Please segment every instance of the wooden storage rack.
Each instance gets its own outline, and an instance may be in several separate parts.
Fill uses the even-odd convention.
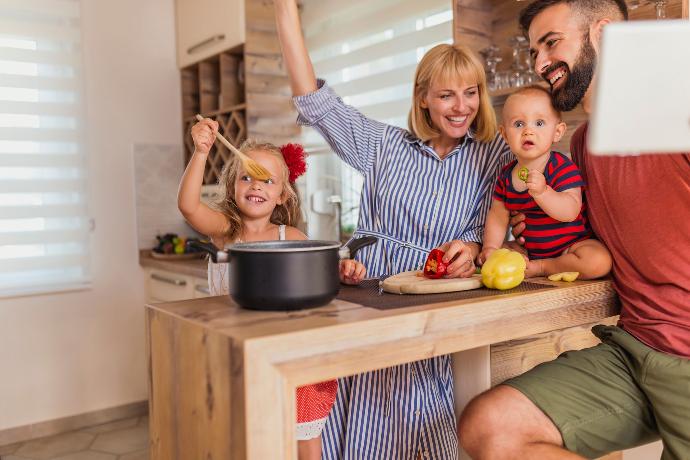
[[[244,84],[243,48],[239,47],[216,55],[181,70],[184,159],[186,165],[194,151],[194,144],[190,134],[191,126],[196,123],[195,115],[199,113],[204,116],[216,120],[219,124],[219,131],[234,145],[238,146],[247,138],[245,93]],[[203,183],[207,185],[216,183],[227,160],[231,157],[232,153],[217,141],[209,153]]]

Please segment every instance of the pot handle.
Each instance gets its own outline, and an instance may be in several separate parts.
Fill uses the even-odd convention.
[[[339,255],[341,259],[346,259],[353,258],[358,250],[362,248],[373,244],[377,242],[378,238],[371,236],[365,236],[361,238],[354,238],[347,242],[344,246],[339,249]]]
[[[192,240],[187,242],[186,245],[188,247],[200,250],[209,254],[211,259],[214,263],[223,262],[227,262],[228,258],[228,254],[224,251],[220,251],[213,243],[209,242],[196,241]]]

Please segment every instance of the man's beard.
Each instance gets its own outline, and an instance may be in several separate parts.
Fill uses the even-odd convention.
[[[554,107],[558,110],[564,112],[573,110],[581,101],[585,95],[592,81],[596,65],[596,53],[587,34],[582,47],[574,65],[572,70],[563,62],[554,63],[543,75],[547,75],[552,70],[560,67],[564,67],[568,70],[565,83],[557,89],[552,89],[552,98]]]

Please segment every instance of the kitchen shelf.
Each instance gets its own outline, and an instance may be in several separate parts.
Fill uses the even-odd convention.
[[[246,104],[242,103],[225,109],[200,113],[206,118],[211,118],[219,123],[219,132],[229,141],[234,145],[239,147],[247,137],[246,122]],[[226,162],[232,157],[233,153],[219,142],[215,143],[208,155],[203,183],[206,185],[216,184],[221,174],[222,169]],[[186,157],[185,158],[185,165],[189,160],[194,150],[194,145],[191,135],[187,135],[184,140]],[[185,133],[189,133],[192,127],[197,121],[195,117],[190,117],[184,120]]]
[[[181,72],[184,160],[186,165],[193,153],[194,145],[190,133],[191,128],[196,122],[195,115],[198,113],[205,117],[215,119],[219,124],[219,132],[227,138],[234,145],[239,146],[247,137],[247,124],[244,82],[243,47],[239,47],[216,55],[180,70]],[[203,183],[207,185],[216,184],[225,163],[232,155],[227,148],[216,142],[209,153]]]

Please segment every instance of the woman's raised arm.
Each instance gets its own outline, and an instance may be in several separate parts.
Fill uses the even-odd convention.
[[[294,96],[301,96],[317,90],[317,84],[313,66],[307,51],[302,32],[296,0],[274,0],[277,29],[283,57]]]

